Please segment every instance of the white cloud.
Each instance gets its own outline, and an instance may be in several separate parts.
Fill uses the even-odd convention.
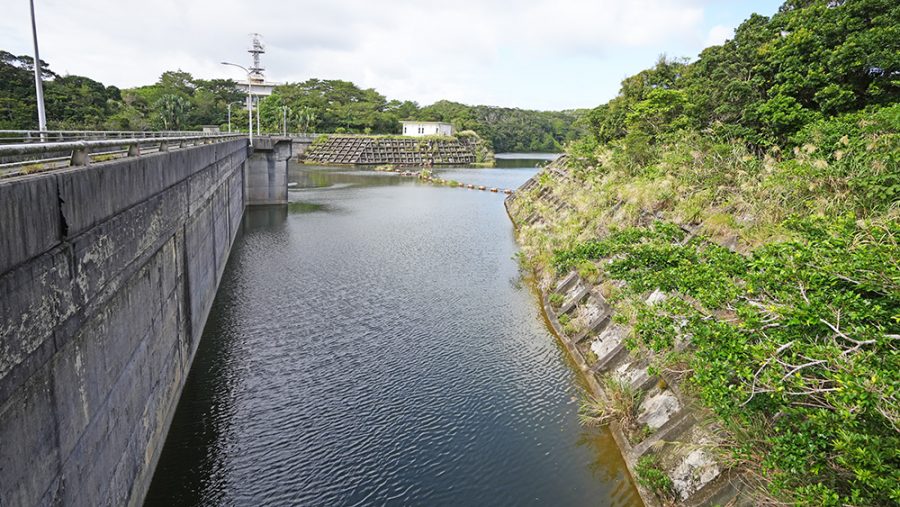
[[[703,10],[689,1],[660,0],[606,1],[558,0],[553,2],[527,2],[524,14],[525,25],[535,29],[527,31],[535,45],[543,44],[557,52],[584,51],[592,52],[613,50],[630,47],[644,47],[690,36],[698,28],[703,16]]]
[[[538,108],[548,100],[517,96],[516,83],[524,79],[552,81],[550,77],[538,75],[533,69],[571,61],[573,77],[580,73],[574,66],[587,60],[601,66],[604,58],[642,51],[662,54],[674,46],[698,49],[707,29],[703,26],[704,0],[523,0],[515,3],[497,0],[396,0],[382,3],[372,0],[311,0],[295,2],[224,0],[156,0],[151,4],[137,0],[35,0],[42,56],[56,72],[79,74],[122,87],[153,83],[163,71],[179,68],[201,77],[236,77],[235,70],[219,66],[220,61],[248,62],[249,32],[261,32],[269,49],[262,59],[268,78],[279,81],[300,81],[311,77],[348,79],[366,87],[375,87],[390,98],[412,99],[424,104],[442,98],[473,103],[493,100]],[[31,52],[27,1],[5,6],[0,25],[0,48],[20,54]],[[618,82],[624,70],[613,67],[606,73]],[[719,25],[709,32],[709,37],[730,31]],[[527,62],[521,69],[502,64],[506,61]],[[598,97],[581,106],[594,105],[609,97]],[[548,94],[564,94],[558,89],[548,88]],[[510,93],[496,93],[507,86]]]
[[[711,28],[703,44],[704,48],[716,45],[720,45],[730,38],[734,36],[734,28],[720,25],[716,25]]]

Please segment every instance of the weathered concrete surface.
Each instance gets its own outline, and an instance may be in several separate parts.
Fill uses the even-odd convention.
[[[551,329],[568,351],[578,369],[582,372],[591,395],[609,405],[612,393],[604,381],[607,376],[627,384],[642,399],[637,408],[637,430],[620,420],[611,421],[609,428],[631,474],[636,478],[639,460],[650,455],[673,484],[677,499],[666,499],[637,481],[636,486],[645,504],[649,506],[667,505],[672,501],[684,506],[730,505],[757,505],[743,470],[726,467],[710,449],[721,447],[720,430],[711,423],[710,414],[680,388],[680,378],[650,366],[655,363],[654,354],[624,347],[631,328],[614,323],[614,319],[601,317],[614,314],[614,307],[607,306],[606,311],[598,311],[604,291],[618,283],[595,285],[581,277],[576,269],[561,279],[537,275],[537,286],[542,294],[542,307]],[[508,213],[516,229],[531,226],[542,227],[557,220],[556,212],[569,205],[553,194],[553,187],[544,186],[540,181],[545,174],[554,179],[568,178],[565,157],[561,159],[534,176],[505,201]],[[577,316],[569,321],[579,326],[587,322],[599,322],[596,326],[589,324],[591,332],[600,331],[596,338],[581,340],[590,333],[567,331],[559,322],[564,312]],[[650,307],[667,299],[681,296],[656,289],[644,302]],[[687,350],[691,345],[691,336],[676,335],[676,350]],[[521,208],[520,198],[525,194],[544,205]],[[551,294],[561,295],[566,303],[556,310],[550,303]],[[603,237],[608,231],[597,230],[598,237]]]
[[[260,205],[287,204],[287,184],[288,162],[292,154],[292,142],[290,138],[267,137],[254,140],[254,146],[253,153],[248,161],[248,166],[246,184],[247,205]]]
[[[300,135],[292,135],[290,136],[292,143],[292,157],[301,157],[311,145],[321,134],[302,134]]]
[[[0,456],[0,506],[61,504],[66,505],[133,505],[142,502],[243,213],[248,152],[246,140],[235,140],[0,182]]]

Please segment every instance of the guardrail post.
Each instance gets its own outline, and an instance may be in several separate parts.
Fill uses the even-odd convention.
[[[169,150],[169,144],[167,141],[163,140],[159,142],[159,152],[168,152]]]
[[[140,147],[139,143],[129,144],[127,156],[130,157],[135,157],[140,156]]]
[[[84,144],[74,148],[72,153],[70,165],[74,166],[86,166],[90,165],[90,152],[88,146]]]

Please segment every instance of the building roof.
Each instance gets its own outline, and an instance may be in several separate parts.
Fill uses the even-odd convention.
[[[401,124],[422,124],[443,125],[450,125],[452,124],[448,122],[426,121],[406,120],[408,121],[400,121]]]

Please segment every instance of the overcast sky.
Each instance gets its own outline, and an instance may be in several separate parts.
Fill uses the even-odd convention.
[[[554,110],[595,106],[615,96],[621,79],[653,64],[659,54],[695,57],[704,47],[724,41],[750,13],[774,14],[781,2],[772,0],[530,0],[507,1],[481,0],[307,0],[278,2],[266,0],[35,0],[41,56],[56,73],[83,75],[120,88],[153,83],[163,71],[181,69],[203,78],[243,78],[239,70],[218,64],[224,59],[248,66],[249,33],[261,32],[267,51],[262,57],[268,80],[294,82],[313,78],[350,80],[364,87],[373,87],[391,99],[410,99],[426,105],[443,98],[467,103]],[[0,0],[0,48],[15,54],[32,54],[28,0]]]

